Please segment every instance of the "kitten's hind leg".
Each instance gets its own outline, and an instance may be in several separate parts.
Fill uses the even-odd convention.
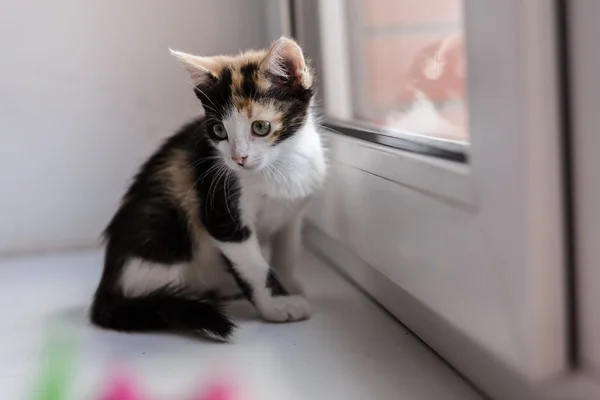
[[[218,246],[221,251],[228,270],[233,276],[247,299],[253,303],[265,320],[276,322],[288,322],[306,319],[310,316],[310,305],[304,296],[291,294],[287,291],[278,279],[276,275],[262,255],[256,236],[252,235],[247,239],[241,242],[218,242]]]
[[[98,326],[119,331],[133,332],[177,330],[204,332],[226,340],[230,337],[235,326],[223,313],[219,303],[207,293],[198,293],[187,288],[184,281],[184,274],[188,264],[164,264],[145,261],[134,257],[123,263],[121,268],[107,268],[107,270],[120,269],[120,276],[115,280],[104,278],[95,294],[90,314],[91,321]]]

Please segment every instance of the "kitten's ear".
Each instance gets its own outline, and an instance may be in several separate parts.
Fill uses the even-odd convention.
[[[214,79],[217,79],[221,72],[223,65],[211,57],[202,57],[189,54],[179,51],[169,49],[172,55],[176,57],[180,61],[190,74],[194,85],[202,85]]]
[[[306,89],[310,88],[312,84],[312,77],[308,68],[302,51],[299,45],[292,39],[285,37],[280,37],[271,47],[261,65],[261,71],[276,78],[278,82],[297,84]]]

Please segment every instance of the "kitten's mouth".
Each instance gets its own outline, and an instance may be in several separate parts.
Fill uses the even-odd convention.
[[[260,164],[252,165],[242,165],[238,164],[230,163],[230,167],[234,170],[237,171],[252,172],[260,170],[261,168]]]
[[[256,165],[252,166],[241,166],[240,169],[243,170],[250,172],[258,171],[261,169],[260,165]]]

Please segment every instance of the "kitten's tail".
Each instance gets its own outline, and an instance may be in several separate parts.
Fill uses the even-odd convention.
[[[234,323],[225,316],[219,303],[209,297],[192,297],[180,289],[168,286],[156,290],[139,297],[126,297],[123,293],[111,291],[98,291],[95,296],[90,315],[91,321],[98,326],[119,331],[132,332],[173,330],[197,331],[209,334],[227,341],[231,336],[235,327]]]

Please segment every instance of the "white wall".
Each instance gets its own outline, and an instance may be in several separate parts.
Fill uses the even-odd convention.
[[[169,47],[205,55],[233,52],[250,47],[263,47],[266,41],[264,10],[262,0],[52,0],[3,0],[0,4],[0,158],[0,255],[76,248],[97,245],[100,233],[108,221],[133,171],[164,137],[200,110],[188,83],[186,74],[168,54]]]

